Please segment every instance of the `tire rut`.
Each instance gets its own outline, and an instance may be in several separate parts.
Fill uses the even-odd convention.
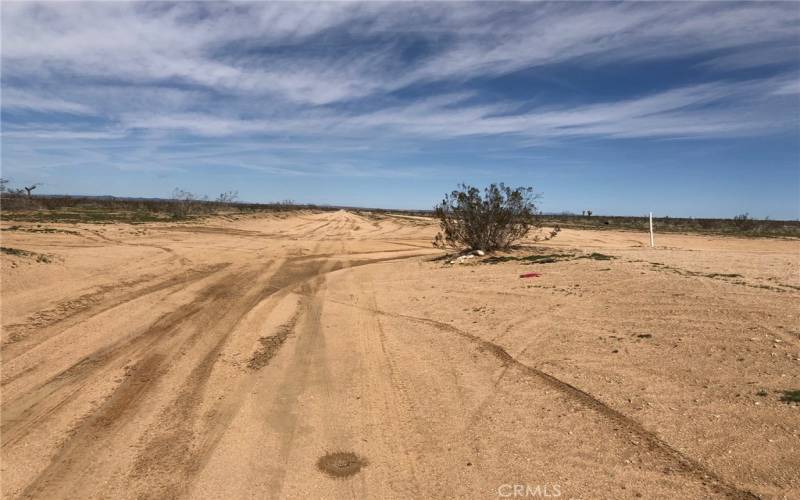
[[[229,263],[221,263],[209,267],[184,271],[141,288],[125,292],[114,298],[114,292],[132,288],[153,281],[153,276],[119,284],[102,286],[98,290],[59,304],[49,309],[35,313],[24,323],[9,325],[10,337],[0,348],[0,352],[6,362],[13,360],[67,329],[120,305],[172,287],[185,286],[207,277],[227,267]],[[14,377],[4,377],[0,383],[3,386],[13,381]],[[33,331],[37,332],[35,339],[25,342]],[[112,296],[104,301],[108,295]]]
[[[303,320],[299,322],[297,344],[285,376],[281,384],[281,396],[275,400],[269,411],[266,425],[278,429],[280,433],[280,440],[274,452],[277,458],[276,463],[287,464],[291,453],[299,424],[296,408],[297,402],[311,375],[312,359],[319,329],[319,321],[322,303],[317,296],[320,280],[312,280],[301,285],[301,290],[297,291],[305,300],[303,306]],[[281,498],[286,475],[285,466],[276,471],[268,480],[267,488],[272,498]]]
[[[205,332],[204,328],[213,323],[215,310],[234,309],[239,296],[233,293],[241,283],[251,282],[261,270],[232,272],[203,290],[197,299],[163,316],[150,327],[127,342],[123,341],[77,363],[43,385],[44,393],[40,392],[38,401],[47,401],[51,395],[48,385],[65,379],[77,385],[89,383],[94,376],[102,375],[101,367],[109,366],[115,361],[139,357],[139,361],[132,364],[122,382],[102,404],[80,422],[46,468],[23,490],[22,497],[60,497],[71,487],[79,487],[89,477],[92,466],[94,450],[100,450],[114,436],[116,431],[135,417],[144,396],[154,389],[158,381],[168,370],[173,359],[193,346]],[[196,368],[202,373],[207,367],[203,365]],[[33,425],[26,425],[26,432],[32,430]],[[190,320],[196,328],[187,327]],[[209,358],[205,364],[213,364]]]
[[[213,368],[237,323],[251,310],[268,297],[296,283],[304,281],[317,274],[321,266],[299,266],[294,262],[286,261],[257,293],[236,302],[234,308],[226,314],[227,318],[214,326],[219,335],[211,349],[207,351],[198,365],[194,368],[173,402],[160,416],[158,426],[149,431],[142,444],[142,449],[136,459],[131,477],[141,485],[140,498],[174,498],[182,496],[189,487],[193,476],[199,472],[238,410],[235,404],[220,409],[218,405],[210,410],[214,415],[214,419],[204,419],[200,409],[205,391],[212,374]],[[239,379],[246,378],[249,374],[242,374]],[[237,394],[244,393],[238,389]]]
[[[476,345],[480,352],[488,353],[498,359],[503,365],[517,368],[521,373],[538,379],[571,399],[596,412],[623,428],[628,434],[632,434],[646,444],[649,450],[656,453],[672,464],[673,468],[667,468],[670,473],[675,472],[685,474],[711,487],[713,491],[731,498],[751,500],[761,498],[751,492],[741,489],[723,479],[698,461],[687,456],[664,441],[652,432],[644,428],[640,423],[608,405],[590,394],[537,368],[522,363],[506,351],[503,347],[445,323],[430,319],[388,312],[339,301],[327,299],[335,303],[368,311],[380,315],[422,323],[461,337]]]
[[[285,262],[264,283],[253,285],[263,273],[261,268],[230,273],[202,291],[194,301],[164,316],[142,334],[84,359],[41,385],[36,400],[46,408],[36,407],[23,417],[12,419],[9,423],[26,421],[25,429],[14,429],[16,443],[62,405],[64,400],[91,382],[115,361],[140,357],[129,369],[123,381],[107,399],[78,425],[50,463],[23,492],[21,498],[42,497],[77,496],[77,491],[92,483],[93,451],[107,448],[117,432],[136,417],[142,402],[172,366],[173,358],[192,349],[202,335],[207,348],[182,385],[172,403],[158,418],[157,424],[141,437],[140,448],[130,479],[140,485],[142,498],[158,498],[180,496],[188,487],[192,478],[202,467],[238,410],[237,404],[222,403],[213,407],[214,419],[201,414],[199,410],[213,368],[237,323],[253,308],[269,296],[290,290],[300,283],[309,294],[313,290],[307,282],[325,272],[342,268],[342,264],[294,262],[290,260]],[[57,394],[66,396],[54,404],[44,405]],[[197,327],[195,333],[180,335],[191,324]],[[30,412],[37,409],[41,418],[31,418]],[[217,318],[213,311],[225,311]],[[241,283],[251,284],[243,289]]]
[[[2,423],[0,429],[3,435],[2,448],[13,445],[26,436],[82,389],[90,384],[115,364],[119,365],[123,359],[132,359],[145,355],[159,343],[170,340],[171,335],[183,322],[204,310],[225,286],[215,282],[200,293],[194,301],[162,316],[146,329],[130,337],[124,338],[108,346],[82,358],[71,366],[52,377],[20,397],[3,403]]]

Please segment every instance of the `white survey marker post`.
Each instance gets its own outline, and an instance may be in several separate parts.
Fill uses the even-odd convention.
[[[650,238],[651,247],[654,247],[654,240],[653,225],[653,221],[652,212],[650,212],[649,217]]]

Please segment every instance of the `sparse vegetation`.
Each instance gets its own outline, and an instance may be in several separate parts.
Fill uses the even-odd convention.
[[[593,252],[593,253],[579,257],[579,258],[583,258],[595,260],[611,260],[615,259],[615,257],[595,252]]]
[[[780,292],[788,292],[787,288],[789,289],[800,290],[800,287],[790,284],[782,283],[772,280],[777,286],[774,286],[761,283],[755,283],[746,281],[743,275],[736,273],[708,273],[679,268],[657,262],[648,262],[654,271],[669,272],[688,277],[700,277],[714,279],[731,284]]]
[[[613,260],[615,257],[594,252],[590,254],[577,255],[573,253],[536,254],[524,256],[493,256],[482,260],[482,263],[493,264],[516,261],[525,264],[547,264],[561,261],[565,261],[581,259],[602,260]]]
[[[232,204],[238,201],[238,191],[228,191],[220,194],[215,201],[216,203],[225,204]]]
[[[199,212],[199,209],[203,207],[204,203],[208,202],[208,197],[200,197],[188,191],[183,190],[179,188],[174,188],[172,195],[172,199],[174,201],[172,214],[174,218],[184,218],[190,214]]]
[[[0,252],[10,255],[19,256],[30,256],[34,255],[33,253],[28,251],[15,248],[7,247],[0,247]]]
[[[688,233],[756,237],[789,237],[800,238],[800,221],[792,220],[752,219],[747,213],[732,219],[683,218],[663,217],[653,219],[656,233]],[[646,233],[650,230],[648,217],[589,215],[584,210],[583,215],[566,213],[558,214],[542,214],[540,218],[541,224],[547,226],[558,225],[566,229],[622,230]]]
[[[24,226],[14,225],[4,228],[0,228],[0,230],[5,231],[16,231],[34,233],[59,233],[66,234],[79,235],[80,233],[76,231],[69,230],[57,228],[36,226]]]
[[[119,198],[107,196],[100,197],[56,196],[39,195],[29,198],[23,193],[8,189],[6,185],[6,190],[0,194],[0,202],[2,206],[2,215],[5,220],[42,223],[128,223],[165,222],[190,219],[215,214],[270,212],[307,209],[312,210],[333,210],[339,208],[311,205],[301,205],[290,202],[283,202],[262,204],[237,202],[238,195],[234,190],[220,194],[213,202],[204,196],[199,196],[180,190],[172,195],[177,198],[163,199]]]
[[[800,403],[800,390],[784,390],[782,395],[780,399],[784,402],[789,403]]]
[[[733,217],[733,222],[740,230],[745,231],[752,229],[752,228],[755,223],[754,219],[750,218],[749,213],[744,213]]]
[[[541,264],[552,263],[564,260],[569,260],[574,258],[574,254],[564,253],[562,254],[538,254],[518,257],[516,256],[494,256],[484,259],[482,263],[493,264],[515,261],[521,262],[525,264]]]
[[[25,250],[9,247],[0,247],[0,251],[4,254],[10,255],[18,257],[34,258],[36,262],[41,263],[50,263],[54,261],[50,255],[42,254]]]
[[[12,188],[8,179],[0,179],[0,205],[4,219],[30,222],[101,223],[138,223],[183,220],[218,213],[246,213],[300,210],[324,210],[353,209],[349,207],[301,204],[288,200],[272,203],[244,203],[239,200],[238,191],[225,191],[213,199],[177,189],[178,199],[142,198],[121,198],[110,196],[27,195],[25,188]],[[757,237],[787,237],[800,238],[800,220],[753,219],[749,214],[742,214],[732,219],[655,218],[656,233],[689,233]],[[648,218],[642,217],[589,215],[587,210],[581,215],[566,213],[544,215],[535,210],[535,227],[546,226],[555,228],[543,239],[549,239],[558,234],[561,228],[576,229],[626,230],[640,232],[648,232]],[[368,218],[379,218],[384,215],[423,217],[436,216],[435,212],[420,210],[404,210],[368,209],[362,208],[355,211]],[[421,219],[420,224],[428,223]]]
[[[451,248],[473,250],[492,251],[510,248],[511,244],[526,236],[532,228],[538,227],[537,210],[535,203],[536,196],[531,187],[520,187],[513,189],[502,184],[492,184],[481,192],[478,188],[463,184],[449,194],[434,208],[434,216],[439,222],[441,229],[434,241],[434,246],[441,248]]]

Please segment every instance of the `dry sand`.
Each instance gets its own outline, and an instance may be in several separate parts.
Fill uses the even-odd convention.
[[[82,225],[3,223],[3,246],[35,253],[2,256],[2,498],[494,498],[545,495],[567,498],[800,498],[800,406],[780,401],[781,390],[800,389],[800,242],[659,234],[656,249],[647,248],[647,235],[612,231],[567,231],[535,252],[571,254],[553,263],[526,265],[518,260],[495,264],[447,265],[429,245],[436,226],[419,218],[359,215],[343,212],[216,218],[190,224]],[[615,257],[612,261],[578,258],[594,252]],[[540,278],[520,279],[520,273],[541,272]]]

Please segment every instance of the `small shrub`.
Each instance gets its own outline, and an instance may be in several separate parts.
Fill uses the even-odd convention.
[[[4,254],[20,257],[34,258],[36,262],[41,263],[49,263],[53,262],[51,256],[44,254],[40,254],[20,249],[9,247],[0,247],[0,251]]]
[[[238,199],[238,191],[227,191],[220,194],[215,201],[217,204],[226,205],[230,205],[235,203]]]
[[[561,254],[537,254],[526,256],[516,257],[518,256],[495,256],[489,257],[483,260],[482,263],[487,264],[495,264],[513,261],[518,261],[524,264],[543,264],[554,263],[563,260],[570,260],[575,256],[572,254],[565,253]]]
[[[583,258],[595,260],[612,260],[616,258],[614,256],[606,255],[601,253],[593,252],[593,253],[586,255],[585,255],[580,258]]]
[[[175,187],[172,194],[172,200],[174,200],[172,215],[173,218],[178,219],[184,218],[193,213],[198,212],[203,203],[207,201],[207,198],[201,198],[192,193]]]
[[[755,225],[755,221],[749,215],[749,213],[744,213],[733,217],[734,224],[738,229],[743,231],[752,230]]]
[[[34,254],[28,251],[10,247],[0,247],[0,252],[10,255],[19,256],[30,256]]]
[[[800,390],[784,390],[782,395],[780,399],[784,402],[789,403],[800,403]]]
[[[434,216],[439,220],[441,232],[437,234],[433,244],[441,249],[448,247],[475,250],[491,251],[508,248],[512,243],[526,236],[531,229],[538,226],[537,209],[534,203],[536,196],[531,187],[520,187],[513,189],[502,184],[492,184],[482,192],[477,188],[463,184],[444,198],[442,202],[434,208]]]

